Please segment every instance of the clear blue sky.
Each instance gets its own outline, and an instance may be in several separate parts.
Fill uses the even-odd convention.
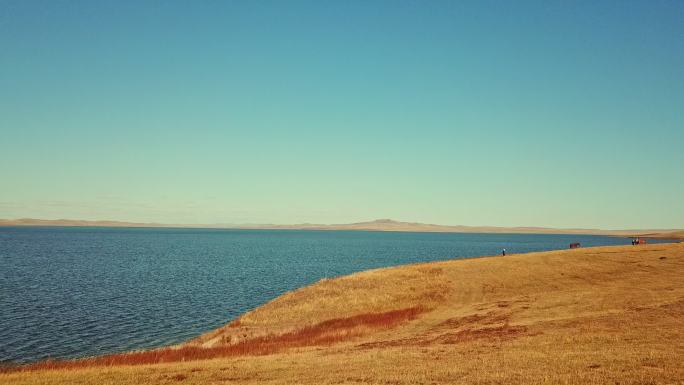
[[[0,217],[70,218],[195,223],[336,223],[385,218],[446,224],[626,228],[684,228],[684,2],[678,1],[443,1],[253,1],[235,2],[203,1],[0,1]]]

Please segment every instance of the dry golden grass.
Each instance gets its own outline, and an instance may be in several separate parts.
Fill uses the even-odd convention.
[[[146,363],[164,361],[96,362],[50,369],[35,367],[31,370],[0,374],[1,384],[224,384],[299,383],[322,384],[380,383],[385,384],[439,384],[462,383],[487,384],[518,383],[543,384],[684,384],[684,244],[654,244],[638,246],[592,248],[431,263],[375,270],[329,280],[287,294],[243,316],[233,323],[174,349],[163,349],[171,362],[151,364]],[[156,351],[118,356],[155,355]]]

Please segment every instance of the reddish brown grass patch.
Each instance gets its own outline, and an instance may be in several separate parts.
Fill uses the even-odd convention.
[[[278,335],[271,335],[245,340],[235,344],[206,348],[194,346],[185,346],[178,348],[164,348],[155,350],[102,356],[77,360],[63,361],[49,360],[22,366],[0,368],[0,372],[45,370],[54,369],[76,369],[97,366],[137,365],[200,360],[222,357],[271,354],[288,348],[332,344],[362,334],[369,329],[381,329],[394,327],[402,322],[416,318],[424,309],[417,307],[408,308],[380,313],[369,313],[343,318],[329,320],[294,331]]]
[[[356,346],[361,349],[381,348],[412,345],[425,346],[436,344],[454,344],[483,339],[490,340],[499,340],[510,339],[525,335],[535,335],[529,333],[526,326],[509,324],[510,314],[498,314],[494,312],[483,314],[474,314],[467,316],[447,319],[434,327],[426,334],[409,338],[364,343]]]

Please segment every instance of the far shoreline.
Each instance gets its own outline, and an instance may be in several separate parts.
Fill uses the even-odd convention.
[[[530,234],[611,236],[629,238],[637,237],[651,239],[677,240],[684,239],[684,230],[664,229],[644,229],[610,230],[594,229],[531,227],[462,226],[440,225],[398,221],[386,219],[346,224],[311,224],[307,223],[290,225],[261,224],[257,225],[217,224],[175,224],[143,223],[102,220],[98,221],[65,219],[51,220],[25,218],[23,219],[0,219],[0,227],[67,227],[100,228],[159,228],[182,229],[212,229],[235,230],[301,230],[324,231],[357,231],[380,232],[433,233],[505,234]]]

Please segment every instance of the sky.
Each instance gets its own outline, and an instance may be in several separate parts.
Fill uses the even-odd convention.
[[[684,2],[678,1],[168,1],[0,1],[0,218],[92,219],[172,223],[346,223],[384,218],[440,224],[616,228],[684,228]]]

